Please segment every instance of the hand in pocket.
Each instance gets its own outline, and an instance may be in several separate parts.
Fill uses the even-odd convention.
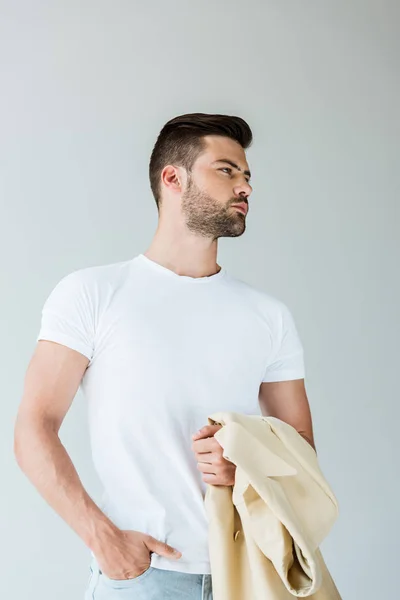
[[[126,580],[133,579],[141,575],[149,569],[151,561],[151,554],[154,553],[167,558],[176,560],[181,557],[181,553],[170,546],[156,539],[151,536],[138,531],[128,530],[118,530],[105,540],[102,540],[100,550],[94,552],[101,571],[111,580]]]

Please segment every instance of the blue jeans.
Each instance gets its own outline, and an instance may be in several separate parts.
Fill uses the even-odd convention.
[[[90,567],[91,573],[90,579],[85,596],[85,600],[212,600],[212,583],[210,574],[192,574],[160,569],[152,567],[134,579],[126,580],[112,580],[102,573],[95,559],[93,559]]]

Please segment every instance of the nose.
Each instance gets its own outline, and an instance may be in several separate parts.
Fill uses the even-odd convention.
[[[252,188],[250,184],[245,181],[245,182],[242,183],[235,186],[234,189],[235,196],[239,197],[243,200],[247,199],[250,195],[252,191]]]

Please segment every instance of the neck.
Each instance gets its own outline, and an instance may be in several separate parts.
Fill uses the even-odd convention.
[[[195,235],[187,231],[177,231],[176,228],[169,228],[159,223],[156,233],[149,247],[144,253],[148,258],[169,269],[180,275],[192,277],[205,277],[210,276],[219,272],[221,268],[217,263],[218,240],[213,240]]]

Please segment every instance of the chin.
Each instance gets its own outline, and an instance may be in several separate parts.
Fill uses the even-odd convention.
[[[239,237],[245,233],[246,227],[245,223],[242,223],[240,226],[234,227],[229,231],[225,232],[221,237]]]

